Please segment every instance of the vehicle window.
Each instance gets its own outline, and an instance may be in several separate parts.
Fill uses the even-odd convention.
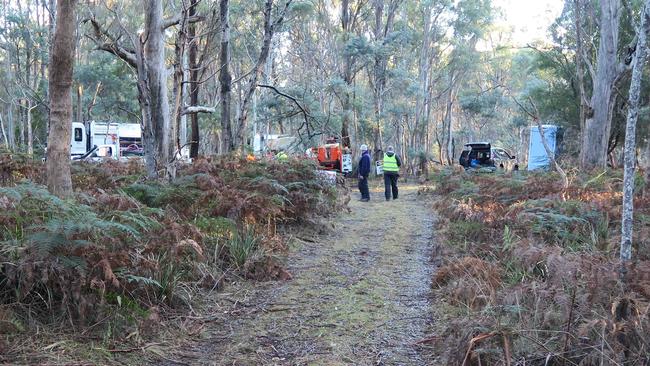
[[[499,159],[507,160],[508,158],[508,156],[504,150],[498,149],[494,149],[493,152],[494,158]]]
[[[82,129],[80,128],[75,128],[74,131],[74,141],[77,142],[81,142],[83,139]]]
[[[112,148],[107,146],[103,146],[105,147],[100,147],[97,153],[98,156],[101,157],[112,157]]]

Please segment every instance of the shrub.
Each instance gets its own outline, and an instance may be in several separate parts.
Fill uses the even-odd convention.
[[[570,188],[563,190],[554,174],[505,174],[479,175],[439,173],[434,181],[435,207],[449,226],[443,233],[451,250],[445,251],[445,264],[434,274],[433,285],[448,306],[438,314],[446,325],[440,336],[440,348],[444,353],[441,364],[502,364],[506,342],[511,353],[511,362],[585,365],[602,364],[646,364],[648,329],[647,304],[650,299],[650,262],[645,254],[649,229],[650,200],[635,197],[635,262],[628,268],[626,292],[621,291],[617,269],[618,261],[616,248],[620,237],[620,172],[608,172],[592,176],[572,175]]]
[[[161,310],[189,303],[193,291],[201,287],[217,289],[230,268],[234,266],[244,277],[260,280],[267,278],[291,278],[273,252],[287,249],[276,230],[276,226],[307,221],[314,217],[328,215],[338,210],[337,192],[319,177],[312,162],[297,161],[281,164],[266,161],[252,162],[230,156],[212,160],[200,160],[179,170],[176,178],[171,184],[143,179],[142,165],[134,163],[73,164],[73,181],[76,196],[65,201],[49,194],[43,186],[19,179],[30,177],[39,182],[43,171],[37,162],[9,159],[10,165],[0,165],[0,192],[0,303],[2,310],[0,321],[19,324],[18,330],[64,320],[75,328],[88,325],[105,340],[118,339],[125,335],[124,327],[142,326],[147,321],[143,317],[155,319]]]
[[[467,251],[468,250],[477,244],[481,243],[489,233],[489,231],[482,223],[473,221],[451,221],[448,227],[447,236],[450,243],[455,246]]]
[[[241,268],[247,261],[260,247],[260,239],[254,231],[251,228],[247,227],[243,231],[235,234],[226,244],[230,260],[236,267]]]
[[[0,300],[4,304],[19,302],[24,306],[29,306],[37,316],[54,315],[49,309],[56,308],[65,309],[66,317],[83,322],[95,319],[96,314],[89,311],[93,303],[103,303],[101,298],[107,290],[116,291],[127,295],[127,288],[115,274],[115,269],[128,265],[130,259],[127,253],[137,243],[141,241],[145,232],[159,228],[154,216],[156,212],[119,212],[108,210],[102,212],[96,211],[90,206],[71,200],[62,200],[48,193],[45,188],[29,184],[24,184],[13,188],[0,188],[0,196],[9,201],[13,209],[0,212],[0,221],[4,227],[13,228],[5,231],[0,244],[0,258],[4,264],[0,273]]]

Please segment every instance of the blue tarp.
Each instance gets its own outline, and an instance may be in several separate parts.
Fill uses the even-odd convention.
[[[535,127],[531,127],[530,136],[530,140],[528,156],[528,169],[529,171],[548,168],[550,164],[550,160],[543,145],[539,129],[536,125]],[[558,135],[559,127],[555,125],[543,125],[542,128],[546,141],[555,158],[557,151]]]

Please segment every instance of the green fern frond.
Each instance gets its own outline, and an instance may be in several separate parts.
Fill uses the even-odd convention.
[[[75,269],[81,272],[82,274],[86,272],[87,268],[87,264],[85,260],[83,258],[76,256],[58,256],[59,261],[67,268]]]
[[[150,286],[160,288],[162,288],[162,285],[157,281],[149,277],[145,277],[132,274],[128,273],[124,274],[118,274],[116,271],[115,275],[119,278],[125,279],[128,283],[137,283],[142,284],[146,286]]]
[[[141,210],[137,211],[113,211],[108,215],[110,220],[118,222],[127,225],[132,228],[136,228],[140,232],[147,232],[159,229],[163,226],[154,218],[150,217],[146,212],[150,210]],[[158,212],[162,212],[161,210],[153,209]]]

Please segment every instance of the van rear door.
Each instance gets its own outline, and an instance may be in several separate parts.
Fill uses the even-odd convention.
[[[87,137],[84,124],[79,122],[72,122],[71,147],[71,156],[80,156],[86,153],[87,149]]]

